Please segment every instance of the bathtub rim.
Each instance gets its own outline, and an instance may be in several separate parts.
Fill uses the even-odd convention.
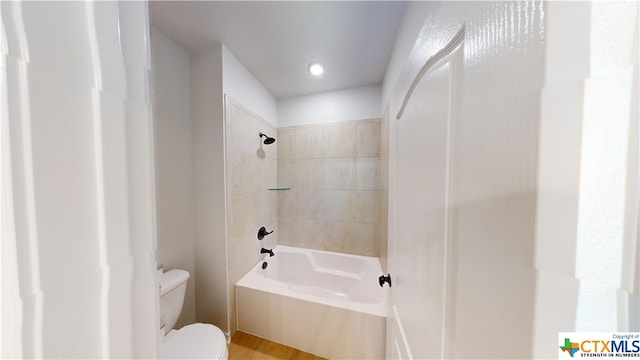
[[[318,303],[348,310],[386,318],[388,311],[387,304],[389,296],[389,289],[381,289],[381,297],[378,302],[370,303],[364,303],[327,298],[325,297],[302,293],[291,290],[286,283],[266,277],[257,272],[262,271],[261,266],[264,261],[269,262],[269,256],[265,255],[234,285],[237,287],[244,287],[270,293],[273,293],[313,303]],[[322,250],[303,248],[278,244],[273,250],[277,258],[278,251],[301,252],[305,253],[312,252],[316,252],[334,254],[341,256],[363,259],[373,263],[377,266],[375,270],[382,274],[382,268],[378,257],[339,253]],[[378,285],[372,282],[372,286]]]

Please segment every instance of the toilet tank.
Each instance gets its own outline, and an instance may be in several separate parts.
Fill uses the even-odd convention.
[[[163,273],[160,279],[160,318],[161,326],[164,326],[164,334],[168,333],[175,325],[180,315],[182,309],[186,288],[187,279],[188,279],[190,275],[187,271],[178,269],[173,269]]]

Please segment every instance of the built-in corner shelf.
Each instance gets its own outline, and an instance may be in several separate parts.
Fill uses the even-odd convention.
[[[289,190],[292,188],[288,187],[281,187],[277,188],[270,188],[267,190],[272,191],[278,191]]]

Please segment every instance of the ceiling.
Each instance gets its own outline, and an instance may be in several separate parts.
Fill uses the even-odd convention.
[[[214,42],[223,43],[276,98],[281,98],[382,83],[385,71],[404,10],[404,1],[238,1],[150,1],[149,6],[151,24],[157,28],[192,54]],[[325,67],[325,73],[320,79],[314,78],[306,71],[310,61],[321,61]]]

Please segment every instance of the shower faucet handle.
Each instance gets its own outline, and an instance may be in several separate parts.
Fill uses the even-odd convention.
[[[257,236],[258,240],[261,240],[266,236],[274,232],[272,231],[268,232],[264,226],[258,230],[258,232]]]

